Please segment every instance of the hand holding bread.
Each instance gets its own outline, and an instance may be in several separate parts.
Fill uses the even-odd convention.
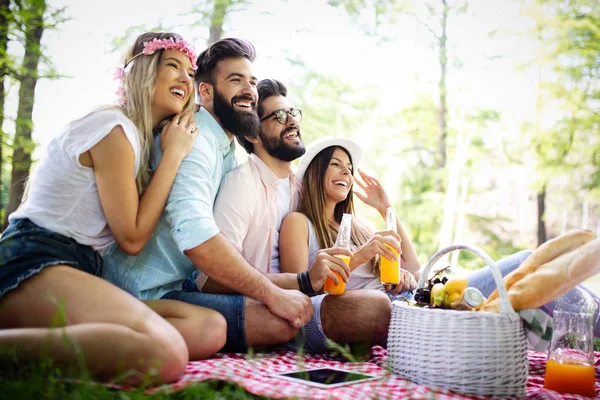
[[[537,308],[563,295],[583,281],[600,271],[600,238],[596,238],[592,231],[574,230],[561,236],[544,243],[533,253],[515,270],[506,276],[504,280],[511,304],[516,311],[524,309]],[[482,307],[481,311],[500,312],[500,300],[496,289]]]

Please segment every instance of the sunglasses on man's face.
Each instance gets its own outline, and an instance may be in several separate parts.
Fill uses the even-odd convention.
[[[288,117],[290,116],[294,118],[298,122],[302,121],[302,110],[292,108],[288,110],[282,109],[276,110],[264,117],[259,120],[264,122],[264,120],[273,116],[276,118],[279,123],[284,125],[288,123]]]

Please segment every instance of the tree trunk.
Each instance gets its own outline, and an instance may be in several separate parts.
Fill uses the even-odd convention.
[[[8,215],[16,210],[22,199],[25,184],[28,178],[31,164],[31,156],[34,146],[32,139],[32,114],[35,90],[38,78],[38,66],[41,54],[41,40],[44,29],[44,15],[46,8],[45,0],[31,0],[28,5],[28,16],[25,28],[25,50],[22,65],[14,144],[14,150],[12,164],[12,179],[8,206],[5,219],[4,226],[8,224]]]
[[[209,37],[207,45],[211,45],[221,39],[223,35],[223,26],[224,20],[228,10],[227,10],[232,0],[214,0],[214,4],[213,13],[210,20]]]
[[[538,247],[542,244],[547,241],[547,235],[545,223],[545,211],[546,189],[545,184],[542,189],[537,193],[537,233]]]
[[[9,24],[9,10],[10,0],[0,0],[0,217],[2,214],[2,210],[4,209],[3,196],[3,181],[2,176],[4,161],[5,163],[4,156],[5,134],[3,130],[5,97],[5,78],[8,74],[7,63],[7,51]]]
[[[471,130],[464,134],[459,134],[457,140],[456,153],[448,169],[448,184],[443,205],[443,211],[442,224],[438,235],[439,241],[439,250],[450,245],[454,236],[457,207],[462,171],[467,161],[471,143],[473,139],[474,132]],[[446,256],[441,260],[447,260]]]
[[[461,180],[459,200],[458,206],[456,226],[455,229],[453,243],[460,243],[464,240],[462,238],[465,222],[465,214],[467,203],[467,199],[469,180],[467,177],[462,177]],[[451,254],[451,258],[450,265],[457,266],[460,255],[460,251],[456,251]]]
[[[442,28],[442,32],[438,39],[439,41],[439,58],[440,68],[439,93],[438,124],[440,131],[438,141],[438,149],[437,168],[441,169],[446,167],[447,153],[446,145],[447,137],[447,96],[446,77],[448,60],[447,51],[447,23],[449,8],[446,0],[442,0],[443,6],[443,11],[441,23]]]

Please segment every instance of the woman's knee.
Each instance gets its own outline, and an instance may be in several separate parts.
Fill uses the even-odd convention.
[[[204,339],[206,342],[209,353],[213,354],[222,349],[226,342],[227,336],[227,325],[226,320],[223,315],[215,311],[210,310],[208,314],[204,319]]]
[[[171,325],[165,320],[159,317],[145,325],[144,332],[147,336],[146,347],[143,351],[147,356],[152,365],[157,366],[159,380],[166,383],[176,381],[184,374],[189,358],[188,348],[182,335]]]

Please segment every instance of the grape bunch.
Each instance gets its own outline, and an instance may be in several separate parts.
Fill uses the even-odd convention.
[[[432,287],[436,284],[440,283],[444,286],[448,280],[447,276],[442,278],[436,278],[432,281],[428,281],[428,287],[424,288],[419,288],[415,290],[414,300],[420,305],[429,305],[431,302],[431,293]]]
[[[468,287],[468,279],[465,277],[440,277],[441,273],[450,267],[446,267],[435,274],[432,278],[428,280],[428,286],[423,288],[418,288],[415,293],[414,298],[416,305],[423,307],[438,308],[458,310],[478,310],[486,299],[478,288]]]
[[[431,291],[434,285],[440,283],[444,286],[449,279],[445,276],[441,278],[438,276],[451,267],[447,266],[437,272],[432,278],[428,280],[428,286],[424,288],[419,288],[415,290],[414,300],[418,305],[423,306],[429,306],[431,303]]]

